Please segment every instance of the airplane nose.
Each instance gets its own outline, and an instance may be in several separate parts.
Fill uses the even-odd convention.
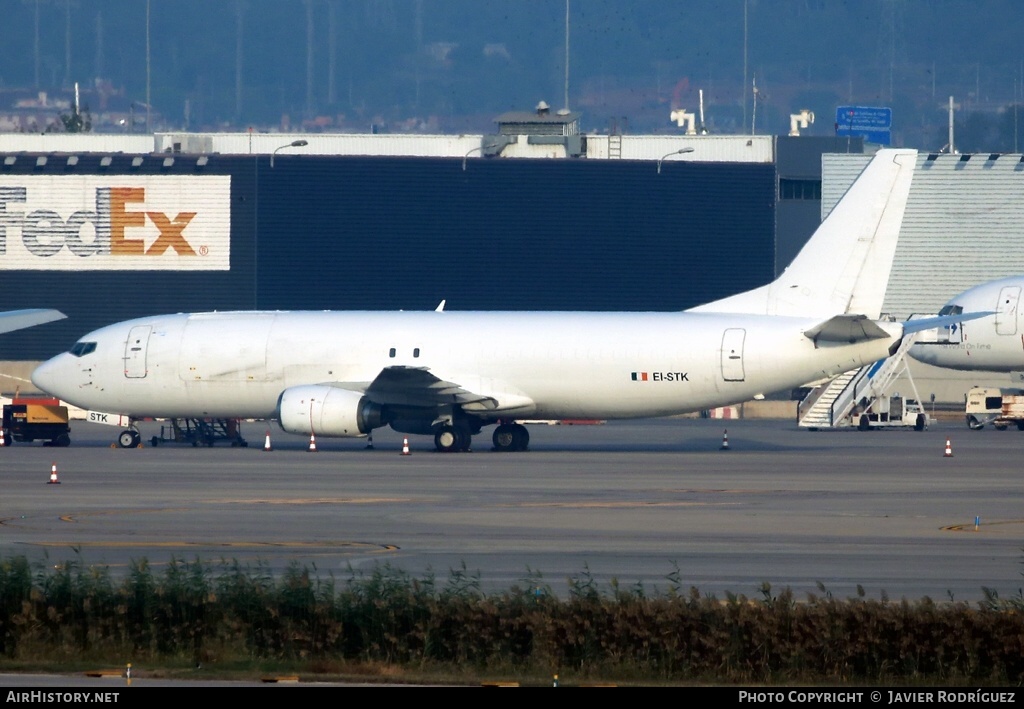
[[[53,396],[60,397],[60,379],[61,361],[64,355],[59,355],[39,365],[31,374],[31,380],[35,387],[44,392]]]

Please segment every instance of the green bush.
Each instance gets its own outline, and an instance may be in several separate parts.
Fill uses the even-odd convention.
[[[452,570],[443,584],[431,572],[419,579],[383,563],[341,582],[296,564],[277,577],[264,566],[247,567],[235,561],[213,564],[172,559],[159,574],[143,559],[116,580],[107,568],[86,568],[76,561],[35,568],[21,556],[0,561],[0,653],[8,666],[36,661],[79,662],[130,658],[133,663],[222,666],[276,662],[315,671],[343,667],[399,668],[454,673],[521,673],[538,677],[677,682],[787,683],[802,682],[911,683],[956,682],[1014,684],[1024,681],[1024,604],[1020,597],[1003,600],[987,588],[982,603],[870,600],[860,591],[855,598],[839,600],[826,590],[799,602],[788,589],[776,594],[766,583],[755,600],[729,593],[721,600],[681,586],[678,571],[668,575],[669,591],[650,594],[640,584],[625,590],[614,580],[606,590],[586,570],[569,579],[569,597],[559,600],[534,572],[503,593],[482,593],[480,579],[463,568]]]

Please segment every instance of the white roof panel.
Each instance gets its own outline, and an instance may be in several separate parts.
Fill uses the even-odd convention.
[[[0,153],[30,152],[35,153],[117,153],[148,154],[154,151],[154,140],[153,135],[81,133],[76,134],[62,133],[35,134],[23,133],[0,133]]]

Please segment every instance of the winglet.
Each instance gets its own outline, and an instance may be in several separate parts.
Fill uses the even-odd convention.
[[[435,308],[435,312],[443,312],[446,303],[446,299],[442,299],[437,307]]]

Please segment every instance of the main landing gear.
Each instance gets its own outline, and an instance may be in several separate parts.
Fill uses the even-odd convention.
[[[492,439],[495,452],[523,451],[527,450],[529,442],[529,433],[524,425],[515,423],[507,424],[498,424],[493,434]]]
[[[440,452],[468,452],[471,446],[472,434],[470,427],[466,423],[457,422],[453,424],[445,424],[437,427],[434,438],[436,449]]]
[[[474,431],[468,423],[457,421],[451,424],[444,424],[435,428],[435,447],[440,452],[462,452],[471,450],[471,442]],[[492,436],[493,450],[499,452],[523,451],[527,450],[529,443],[529,433],[524,425],[516,423],[504,423],[497,426]]]

